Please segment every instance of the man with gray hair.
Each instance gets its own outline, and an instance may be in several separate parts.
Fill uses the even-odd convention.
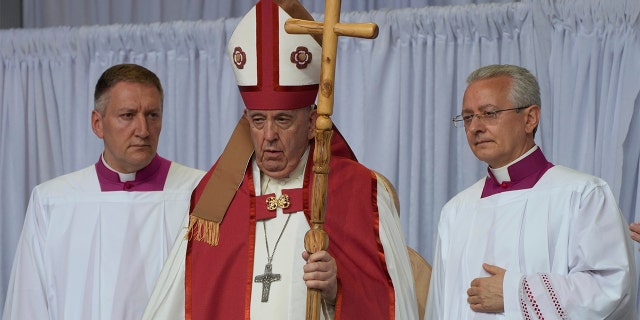
[[[468,86],[464,94],[461,114],[452,119],[454,126],[464,128],[469,146],[476,157],[488,165],[487,176],[454,197],[444,206],[441,215],[427,307],[427,319],[636,319],[636,284],[631,239],[615,199],[606,182],[599,178],[549,163],[534,140],[541,113],[539,86],[534,76],[526,69],[511,65],[490,65],[474,71],[467,79]]]

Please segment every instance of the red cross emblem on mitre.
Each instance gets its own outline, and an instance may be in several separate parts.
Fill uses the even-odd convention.
[[[271,0],[261,0],[240,20],[231,37],[228,46],[228,52],[239,89],[245,105],[249,109],[275,110],[292,109],[298,109],[315,103],[320,75],[321,46],[309,35],[298,35],[288,34],[284,29],[284,24],[291,16],[276,3]]]

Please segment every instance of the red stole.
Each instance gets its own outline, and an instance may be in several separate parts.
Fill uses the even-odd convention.
[[[357,162],[336,156],[331,156],[325,229],[331,239],[328,251],[337,260],[339,285],[336,306],[336,319],[393,319],[395,315],[394,289],[386,267],[385,257],[379,237],[379,220],[377,204],[377,183],[375,174]],[[251,168],[247,168],[244,178],[220,226],[220,241],[218,246],[211,246],[205,243],[193,240],[188,243],[186,259],[185,298],[185,319],[250,319],[251,288],[253,281],[253,263],[256,220],[256,201]],[[303,185],[304,213],[309,221],[312,177],[312,160],[309,156]],[[199,199],[210,176],[211,170],[202,180],[194,192],[192,208]]]

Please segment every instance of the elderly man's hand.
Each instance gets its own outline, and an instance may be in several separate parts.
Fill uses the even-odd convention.
[[[303,278],[307,287],[308,288],[320,290],[324,300],[331,305],[335,305],[337,293],[337,266],[335,260],[328,252],[324,251],[317,252],[311,255],[306,251],[301,255],[307,262],[303,269],[304,273]]]
[[[471,287],[467,290],[468,298],[467,300],[472,310],[477,312],[496,313],[504,311],[503,286],[503,281],[506,270],[496,266],[484,263],[483,266],[484,270],[491,274],[491,276],[473,279],[471,283]]]
[[[631,238],[635,241],[640,243],[640,222],[638,223],[632,223],[629,225],[629,229],[631,233]]]

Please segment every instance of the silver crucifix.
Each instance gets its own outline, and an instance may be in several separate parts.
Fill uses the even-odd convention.
[[[266,263],[264,274],[258,275],[254,278],[254,282],[259,282],[263,284],[262,291],[262,297],[261,302],[268,302],[269,295],[270,291],[270,286],[272,282],[280,280],[281,276],[280,274],[272,274],[272,267],[271,263]]]

